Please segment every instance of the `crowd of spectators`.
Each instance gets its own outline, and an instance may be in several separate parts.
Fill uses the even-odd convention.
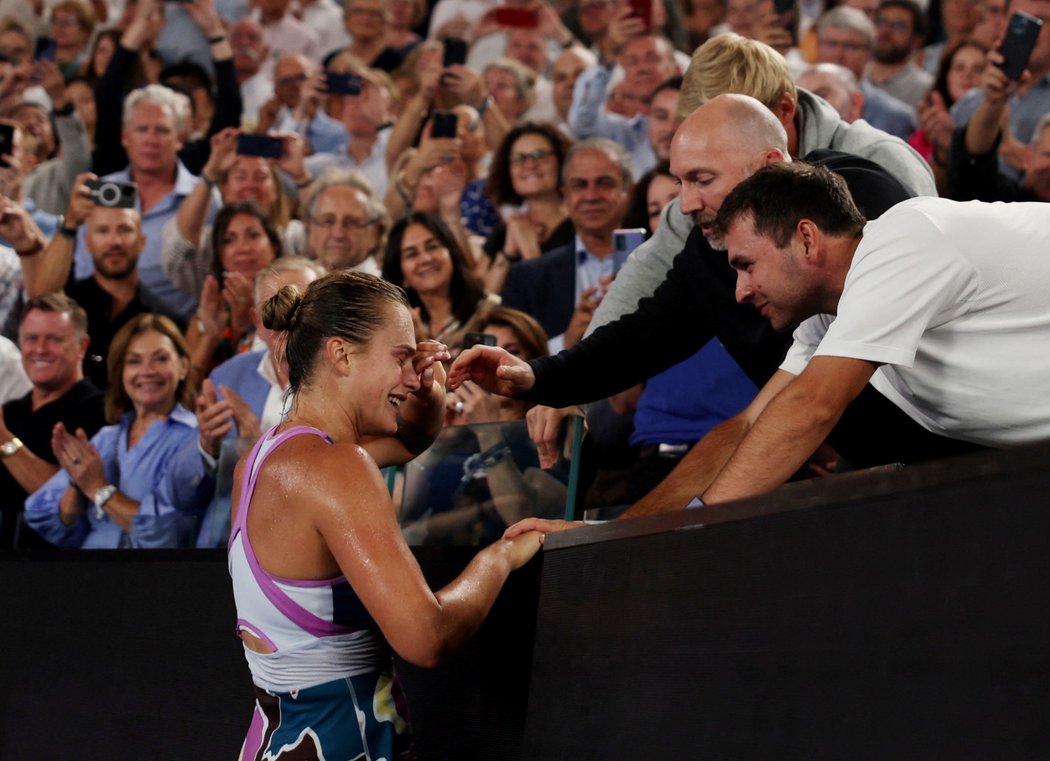
[[[438,339],[457,354],[467,333],[509,334],[527,321],[529,337],[547,333],[532,357],[574,348],[601,322],[632,312],[672,272],[693,226],[710,224],[719,208],[694,199],[679,204],[679,182],[731,188],[758,166],[681,176],[671,151],[676,131],[696,108],[727,92],[754,96],[786,130],[785,157],[829,149],[860,156],[897,178],[905,195],[938,195],[957,200],[1050,201],[1050,0],[851,0],[802,3],[778,14],[771,0],[653,0],[648,19],[626,0],[374,0],[66,0],[26,3],[0,2],[0,547],[216,547],[225,541],[215,483],[225,440],[250,439],[280,420],[288,382],[279,351],[259,317],[261,304],[287,282],[303,287],[326,272],[350,267],[404,287],[414,311],[417,340]],[[641,382],[587,411],[595,457],[619,448],[617,501],[638,501],[712,428],[745,408],[771,373],[738,364],[714,331],[661,367],[629,371]],[[1045,21],[1023,74],[1013,80],[1002,71],[1000,47],[1009,14],[1019,10]],[[450,400],[449,424],[485,422],[472,410],[507,411],[470,386]],[[528,414],[541,455],[556,448],[566,412],[539,407]],[[615,233],[624,227],[657,236],[651,251],[619,278],[635,237]],[[864,464],[831,454],[817,470]],[[540,394],[549,403],[577,401],[581,393]],[[726,123],[726,147],[746,129]]]

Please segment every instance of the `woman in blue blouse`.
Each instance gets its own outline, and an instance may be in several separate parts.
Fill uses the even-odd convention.
[[[179,475],[184,464],[192,465],[196,457],[197,423],[191,410],[195,394],[187,383],[190,356],[183,336],[167,317],[144,313],[125,325],[113,339],[108,359],[110,384],[105,399],[107,419],[115,423],[101,429],[89,442],[82,429],[70,434],[60,423],[53,431],[52,447],[62,469],[26,500],[26,517],[29,525],[50,543],[65,547],[102,548],[191,546],[197,511],[207,503],[209,483]]]

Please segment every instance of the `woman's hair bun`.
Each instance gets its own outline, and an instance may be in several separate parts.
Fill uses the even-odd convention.
[[[289,331],[294,328],[298,320],[303,300],[303,295],[298,287],[290,284],[283,287],[263,305],[261,314],[263,325],[271,330],[280,331]]]

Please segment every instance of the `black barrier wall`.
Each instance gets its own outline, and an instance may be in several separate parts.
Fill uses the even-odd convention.
[[[598,527],[547,538],[524,758],[538,761],[598,759],[1039,759],[1050,755],[1050,449],[1005,453],[824,484],[815,483],[736,505]]]
[[[1050,752],[1050,447],[934,463],[896,473],[867,473],[797,485],[756,500],[547,536],[543,558],[513,577],[478,635],[438,670],[402,669],[422,760],[691,759],[1042,759]],[[0,556],[0,757],[1,761],[235,759],[251,710],[250,677],[235,635],[232,595],[222,553],[128,552]],[[431,584],[442,585],[471,560],[470,548],[421,548],[416,553]]]
[[[236,618],[224,551],[102,551],[98,552],[14,553],[0,556],[0,582],[4,603],[0,624],[0,761],[171,761],[236,759],[254,705],[250,676],[234,626]],[[516,759],[521,753],[541,563],[536,560],[511,578],[479,633],[438,669],[424,670],[399,663],[399,673],[407,693],[421,759]],[[454,578],[474,556],[473,548],[425,548],[415,551],[430,584],[440,586]]]

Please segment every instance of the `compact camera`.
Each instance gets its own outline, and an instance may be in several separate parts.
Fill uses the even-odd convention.
[[[127,183],[112,181],[95,180],[85,182],[86,186],[90,189],[92,198],[97,205],[114,208],[135,208],[136,192],[136,185],[132,183]]]

